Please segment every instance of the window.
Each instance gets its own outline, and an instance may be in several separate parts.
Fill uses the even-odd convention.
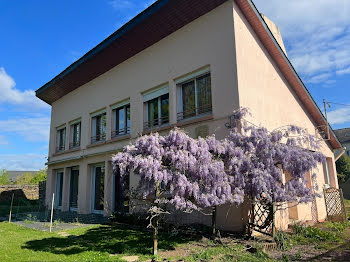
[[[66,132],[66,128],[64,127],[65,128],[61,128],[57,129],[56,142],[56,152],[61,152],[65,150],[65,140]]]
[[[179,99],[179,107],[178,120],[181,120],[193,117],[212,112],[212,106],[211,83],[211,74],[207,72],[200,75],[188,80],[188,79],[178,85]]]
[[[70,135],[71,133],[70,142],[70,149],[76,148],[80,147],[81,133],[81,122],[77,122],[72,124],[71,123],[70,130]]]
[[[348,150],[347,153],[348,156],[350,156],[350,150]]]
[[[326,160],[323,164],[324,178],[325,184],[328,188],[330,184],[330,176],[328,163],[327,158]]]
[[[93,166],[92,171],[92,199],[92,210],[99,213],[103,212],[104,208],[104,185],[105,169],[104,165],[95,165],[97,166]]]
[[[144,95],[145,120],[144,125],[144,129],[150,129],[164,125],[169,124],[169,95],[168,86],[166,86]]]
[[[56,174],[56,185],[55,202],[55,206],[59,208],[62,207],[62,200],[63,182],[63,171],[57,171]]]
[[[79,169],[77,168],[71,168],[70,179],[70,189],[69,206],[70,210],[76,210],[78,206],[78,195],[79,177]]]
[[[130,133],[130,104],[126,104],[128,105],[121,106],[114,109],[113,110],[113,123],[112,138]]]
[[[105,141],[106,137],[106,112],[102,113],[92,117],[92,133],[91,142],[92,144],[97,142],[104,141]]]

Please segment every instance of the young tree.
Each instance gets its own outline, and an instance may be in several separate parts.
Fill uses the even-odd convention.
[[[141,198],[150,200],[151,206],[149,210],[150,216],[150,225],[154,230],[154,255],[157,255],[159,216],[166,211],[161,207],[168,203],[173,205],[177,209],[189,212],[203,208],[218,206],[229,202],[234,203],[230,181],[225,171],[223,161],[219,158],[214,158],[209,150],[209,146],[206,140],[202,138],[195,139],[191,138],[181,130],[175,129],[165,136],[161,136],[157,133],[141,137],[132,145],[125,147],[124,151],[118,154],[113,157],[113,166],[120,172],[121,176],[132,172],[140,178],[137,190]],[[215,142],[215,137],[210,140]]]
[[[336,161],[336,168],[339,180],[343,182],[346,182],[350,177],[350,157],[344,154]]]

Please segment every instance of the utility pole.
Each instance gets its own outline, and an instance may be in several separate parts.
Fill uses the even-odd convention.
[[[325,101],[327,100],[323,99],[324,111],[325,112],[326,126],[327,137],[326,140],[329,140],[330,138],[330,133],[328,120],[327,113],[327,106],[330,107],[330,104]]]

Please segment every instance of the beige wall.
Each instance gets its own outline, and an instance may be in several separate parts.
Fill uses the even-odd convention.
[[[262,125],[271,130],[287,125],[295,125],[306,128],[309,134],[315,134],[315,129],[316,125],[302,104],[286,81],[253,31],[236,5],[234,5],[234,9],[235,45],[237,57],[237,69],[240,106],[247,107],[251,110],[252,116],[249,120],[257,125]],[[335,168],[333,152],[328,143],[322,142],[321,152],[326,156],[330,158],[331,179],[333,187],[339,187],[335,177]],[[299,220],[311,220],[311,204],[298,206],[298,212]],[[321,165],[313,171],[317,174],[317,183],[319,187],[318,193],[323,194],[322,190],[324,185],[323,169]],[[326,216],[325,206],[323,198],[316,199],[319,220],[324,220]]]
[[[142,93],[167,82],[169,86],[170,108],[170,124],[176,124],[177,102],[175,81],[178,78],[210,65],[212,88],[213,119],[188,125],[184,127],[190,135],[195,136],[199,128],[208,128],[209,134],[215,133],[219,139],[229,134],[225,124],[229,115],[240,106],[249,107],[254,117],[250,120],[255,123],[264,125],[271,130],[284,125],[291,124],[306,127],[311,134],[316,132],[314,123],[265,51],[233,1],[229,1],[196,20],[99,77],[68,94],[53,104],[51,120],[49,174],[47,189],[48,195],[54,191],[55,169],[65,168],[64,185],[68,188],[69,166],[80,166],[78,211],[82,213],[91,213],[91,164],[104,162],[107,168],[105,184],[105,191],[108,196],[105,201],[105,215],[111,212],[112,199],[111,188],[111,167],[109,162],[111,155],[129,143],[128,139],[117,142],[107,141],[108,143],[94,147],[88,147],[91,135],[90,114],[101,109],[107,109],[107,140],[110,140],[111,122],[111,105],[126,99],[130,99],[131,109],[131,139],[135,139],[143,130],[143,110]],[[66,123],[69,131],[68,122],[78,118],[82,118],[82,131],[81,150],[79,151],[55,155],[55,143],[56,127]],[[237,207],[224,206],[219,208],[217,220],[219,229],[241,231],[246,220],[247,208],[243,206]],[[301,220],[310,220],[310,206],[298,205],[298,214]],[[325,209],[323,199],[316,199],[319,220],[325,219]],[[283,211],[277,215],[279,219],[279,227],[283,228],[289,221],[287,212]],[[321,151],[333,161],[333,153],[328,144],[323,143]],[[321,192],[324,181],[321,165],[317,171],[317,179]],[[65,211],[68,207],[68,189],[64,189],[63,202]],[[138,181],[132,176],[130,186],[134,187]],[[335,180],[333,186],[338,186]]]

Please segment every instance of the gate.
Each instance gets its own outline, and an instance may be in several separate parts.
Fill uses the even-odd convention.
[[[324,189],[324,196],[328,220],[334,222],[345,222],[347,218],[346,213],[343,196],[342,189],[332,188],[327,188],[329,189]]]
[[[250,232],[254,230],[255,231],[259,232],[266,235],[273,236],[274,232],[274,208],[273,204],[265,202],[266,201],[256,201],[252,204],[252,208],[250,212],[249,221],[249,228]]]

